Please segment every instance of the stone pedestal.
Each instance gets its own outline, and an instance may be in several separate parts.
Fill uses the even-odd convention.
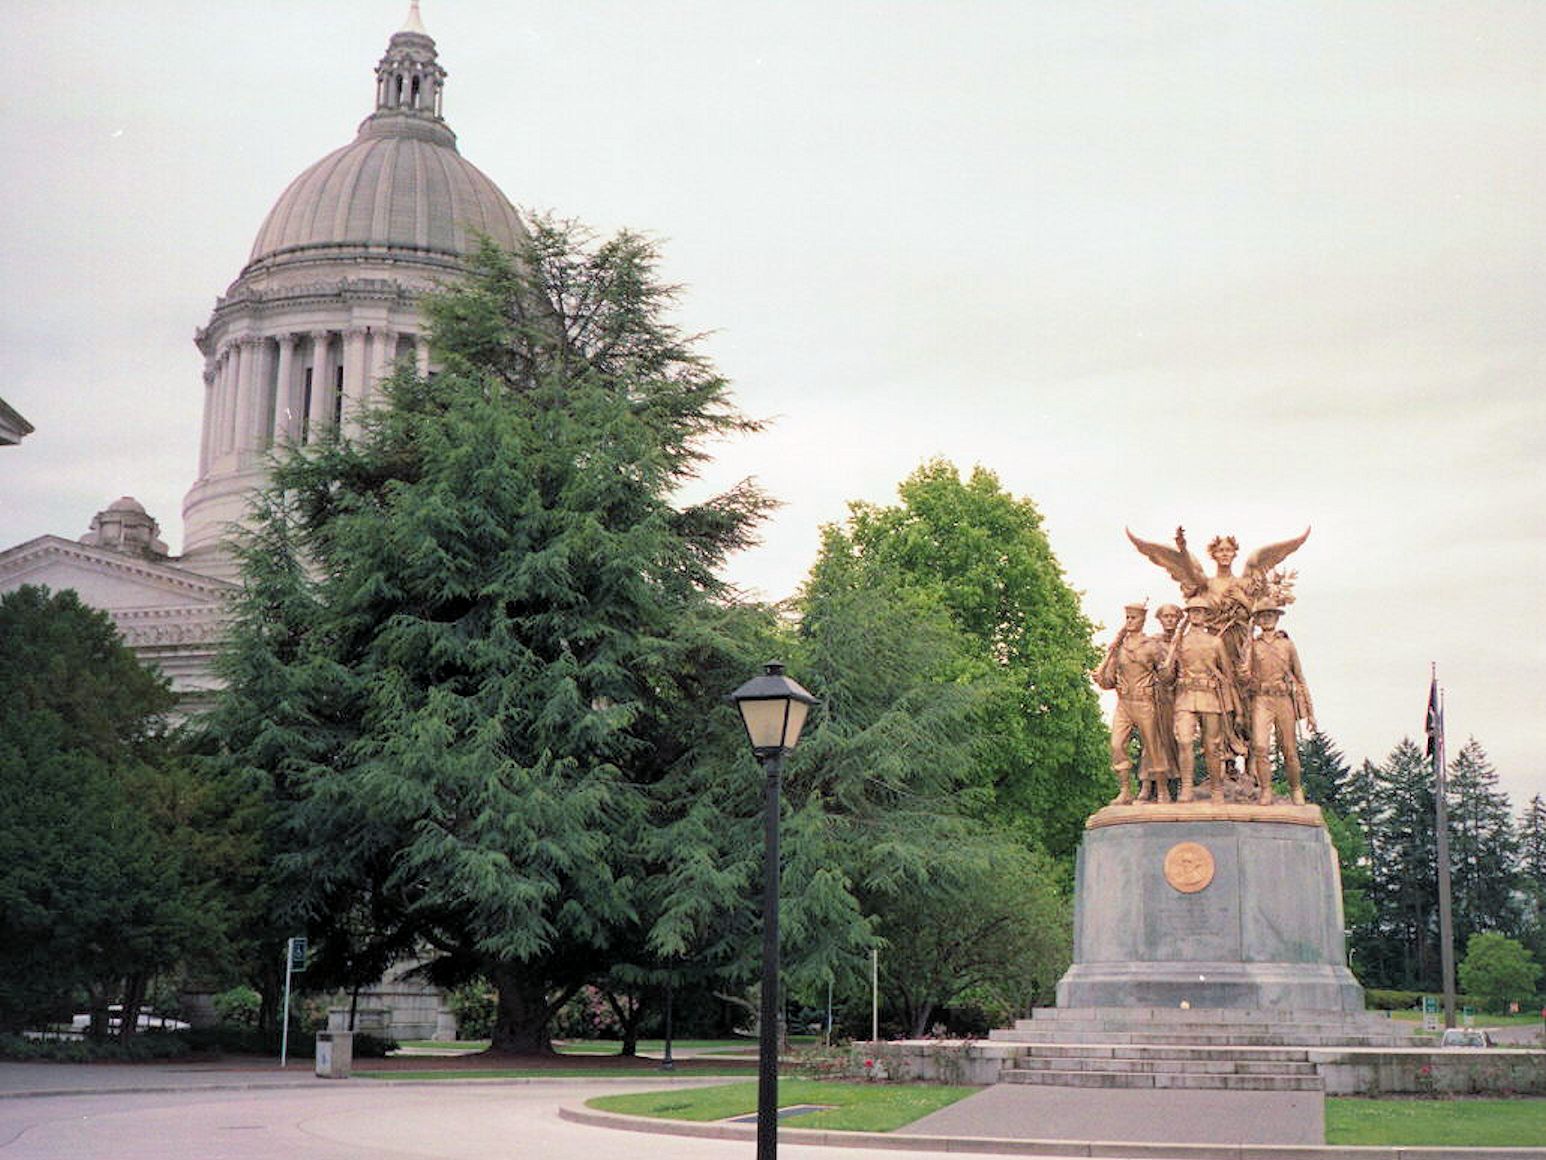
[[[1077,861],[1074,963],[1056,987],[1059,1008],[1141,1007],[1239,1008],[1262,1011],[1363,1011],[1363,991],[1346,966],[1339,871],[1334,850],[1318,807],[1189,804],[1185,806],[1111,806],[1091,817]]]

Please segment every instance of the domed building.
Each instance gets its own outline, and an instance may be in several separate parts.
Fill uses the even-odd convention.
[[[482,236],[510,248],[526,236],[514,207],[493,182],[462,156],[442,112],[446,75],[414,0],[404,26],[392,36],[374,74],[374,108],[359,126],[354,140],[308,167],[283,191],[259,229],[248,260],[194,338],[204,356],[203,419],[196,480],[184,498],[184,555],[170,557],[155,519],[127,495],[97,514],[79,540],[44,535],[0,553],[0,593],[31,583],[77,590],[86,603],[109,612],[129,646],[168,676],[187,707],[194,708],[217,687],[211,666],[223,632],[225,602],[236,589],[238,566],[225,541],[244,516],[253,492],[265,482],[267,457],[275,446],[308,443],[350,421],[399,359],[429,366],[419,295],[457,277]],[[17,440],[32,428],[0,402],[0,432]]]
[[[428,365],[418,295],[457,276],[481,236],[511,249],[526,236],[515,209],[492,181],[463,157],[441,111],[446,73],[438,63],[435,43],[423,28],[415,0],[405,26],[392,36],[375,74],[375,110],[360,124],[355,140],[307,168],[281,195],[259,230],[248,261],[195,338],[205,358],[204,412],[197,481],[184,498],[185,566],[222,579],[235,579],[236,565],[221,543],[265,477],[264,461],[275,444],[304,444],[341,424],[345,427],[379,382],[400,359],[413,359],[422,372]]]

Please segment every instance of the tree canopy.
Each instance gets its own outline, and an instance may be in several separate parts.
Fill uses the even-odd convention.
[[[165,715],[173,703],[165,680],[141,666],[104,613],[85,607],[75,593],[25,586],[0,599],[0,867],[0,1030],[19,1030],[121,999],[135,1013],[152,976],[189,960],[208,963],[220,954],[224,935],[222,899],[200,872],[209,868],[197,828],[205,816],[206,793],[175,759],[165,737]],[[133,1034],[137,1021],[122,1019],[123,1034]]]
[[[358,434],[323,441],[282,459],[256,513],[224,696],[211,725],[233,759],[270,797],[285,898],[298,919],[323,926],[352,912],[377,945],[370,966],[413,945],[431,948],[434,975],[447,981],[486,974],[499,989],[496,1047],[544,1048],[548,1016],[645,915],[641,853],[653,786],[682,758],[683,716],[705,712],[692,677],[696,653],[717,648],[707,613],[723,556],[747,542],[766,502],[750,485],[686,506],[675,495],[700,464],[706,439],[755,427],[729,404],[727,384],[665,317],[674,292],[658,280],[654,245],[628,233],[598,244],[565,222],[536,221],[529,247],[513,256],[485,246],[467,283],[428,302],[438,374],[420,378],[404,367],[384,385],[382,403],[360,415]]]
[[[964,481],[953,464],[938,459],[922,466],[900,485],[897,506],[853,505],[846,525],[827,531],[823,562],[814,572],[806,594],[807,603],[820,599],[835,575],[861,574],[898,589],[906,589],[945,613],[966,641],[986,695],[976,713],[973,758],[983,787],[991,793],[991,813],[1058,858],[1072,857],[1087,816],[1111,795],[1104,726],[1088,674],[1098,659],[1089,624],[1048,543],[1036,505],[1006,493],[993,473],[978,466]]]

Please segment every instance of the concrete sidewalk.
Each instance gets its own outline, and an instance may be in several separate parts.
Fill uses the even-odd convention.
[[[181,1061],[162,1064],[68,1063],[0,1061],[0,1098],[67,1095],[308,1087],[338,1082],[317,1078],[312,1059],[294,1060],[283,1070],[276,1061]]]
[[[1015,1139],[1313,1146],[1324,1145],[1324,1095],[1317,1091],[1274,1092],[1176,1089],[1102,1089],[999,1083],[906,1126],[906,1135]]]

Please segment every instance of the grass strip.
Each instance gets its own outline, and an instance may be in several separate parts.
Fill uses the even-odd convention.
[[[1367,1145],[1493,1147],[1542,1146],[1546,1141],[1546,1098],[1494,1099],[1371,1099],[1338,1097],[1325,1100],[1326,1143],[1339,1146]]]
[[[831,1105],[829,1109],[783,1120],[788,1127],[879,1132],[892,1131],[982,1089],[974,1087],[912,1084],[839,1083],[823,1081],[781,1080],[779,1086],[779,1106],[802,1104]],[[656,1118],[711,1122],[754,1113],[757,1109],[757,1085],[753,1082],[638,1094],[598,1097],[587,1102],[587,1106],[600,1110]]]

